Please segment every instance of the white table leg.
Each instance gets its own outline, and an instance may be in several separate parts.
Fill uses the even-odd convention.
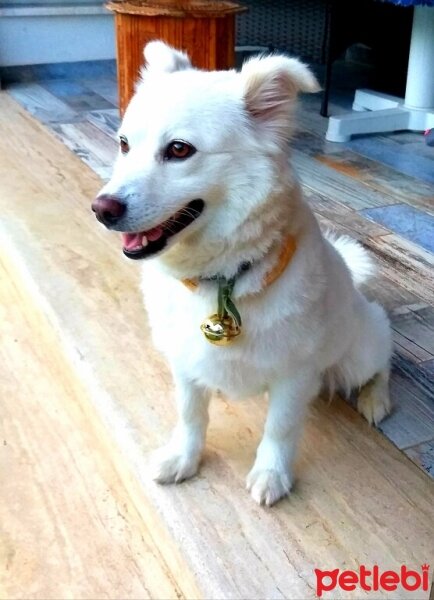
[[[405,100],[377,92],[366,90],[357,90],[355,96],[353,107],[354,112],[336,117],[330,117],[326,137],[328,141],[341,142],[349,141],[352,135],[396,131],[405,129],[421,131],[434,127],[434,9],[426,6],[415,6],[409,60]]]
[[[415,6],[408,70],[405,99],[405,105],[410,108],[425,109],[434,109],[434,7],[422,6]]]

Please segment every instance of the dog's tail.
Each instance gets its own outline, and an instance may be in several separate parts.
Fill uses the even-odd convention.
[[[351,273],[355,286],[357,287],[366,282],[375,275],[376,269],[374,264],[367,250],[359,243],[348,236],[344,235],[340,236],[327,232],[325,236],[338,252],[341,256]]]

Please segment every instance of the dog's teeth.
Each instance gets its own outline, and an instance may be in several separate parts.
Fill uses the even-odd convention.
[[[135,251],[140,250],[148,245],[148,239],[142,231],[137,233],[122,233],[123,247],[128,251]]]

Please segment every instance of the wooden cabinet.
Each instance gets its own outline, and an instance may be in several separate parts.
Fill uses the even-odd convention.
[[[140,68],[143,64],[143,46],[151,40],[161,39],[177,48],[188,52],[195,66],[206,69],[226,69],[234,66],[235,58],[235,14],[244,10],[240,5],[230,2],[163,0],[156,2],[129,1],[109,1],[108,8],[115,11],[120,112],[123,113],[134,91],[134,85],[138,78]]]

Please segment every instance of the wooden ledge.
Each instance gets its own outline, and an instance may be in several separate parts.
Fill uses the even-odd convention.
[[[19,5],[15,5],[11,3],[0,3],[0,17],[33,17],[56,16],[79,16],[106,15],[110,13],[104,6],[102,2],[95,2],[91,4],[78,4],[70,1],[70,3],[54,4],[48,4],[44,5],[31,3]]]

